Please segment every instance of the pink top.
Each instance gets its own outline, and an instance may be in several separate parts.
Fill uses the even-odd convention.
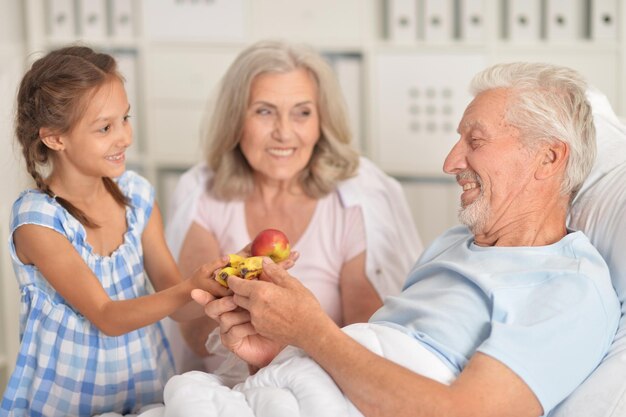
[[[303,284],[315,294],[325,311],[338,325],[342,325],[341,303],[339,285],[339,275],[343,264],[366,250],[366,240],[363,216],[360,206],[344,207],[336,191],[318,200],[312,219],[298,242],[291,242],[292,249],[301,253],[295,266],[288,271],[291,275],[299,278]],[[247,230],[243,201],[232,201],[228,202],[217,200],[204,191],[197,204],[193,220],[202,227],[213,234],[219,244],[222,254],[237,252],[252,240]]]

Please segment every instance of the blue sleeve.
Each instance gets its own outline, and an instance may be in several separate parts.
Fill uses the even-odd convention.
[[[127,171],[118,178],[117,183],[124,195],[130,200],[131,210],[133,218],[132,221],[135,222],[139,230],[143,230],[153,210],[155,201],[155,192],[154,188],[147,179],[132,171]]]
[[[17,262],[21,264],[15,253],[15,248],[13,240],[13,234],[21,225],[32,224],[48,228],[56,231],[72,241],[78,232],[79,222],[74,218],[52,198],[38,190],[27,190],[22,193],[14,203],[12,209],[10,222],[9,245],[12,258]]]
[[[614,335],[619,315],[611,300],[603,289],[598,287],[590,276],[569,274],[555,274],[540,285],[508,288],[494,291],[491,334],[477,350],[500,361],[519,376],[537,396],[546,414],[575,389],[597,366],[605,354]],[[601,277],[608,273],[599,271]]]

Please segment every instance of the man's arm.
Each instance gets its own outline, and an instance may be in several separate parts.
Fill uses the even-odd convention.
[[[270,263],[265,263],[264,273],[271,282],[242,280],[237,278],[229,278],[229,285],[235,294],[233,298],[235,304],[249,311],[251,325],[259,335],[283,344],[290,344],[302,348],[328,372],[343,391],[365,416],[430,416],[533,417],[542,415],[542,407],[530,388],[513,372],[502,363],[486,355],[478,353],[474,356],[456,381],[447,386],[415,373],[373,353],[348,336],[325,314],[312,294],[285,271]]]

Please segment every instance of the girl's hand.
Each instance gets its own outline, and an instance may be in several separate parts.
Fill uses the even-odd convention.
[[[219,284],[215,279],[215,271],[227,265],[229,261],[228,256],[222,257],[210,263],[205,264],[198,268],[190,278],[193,288],[202,290],[209,293],[214,298],[220,298],[232,293],[228,289]]]

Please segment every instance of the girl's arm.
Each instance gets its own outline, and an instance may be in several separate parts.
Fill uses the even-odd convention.
[[[179,285],[188,288],[191,280],[192,288],[203,288],[213,294],[225,295],[226,290],[213,279],[212,270],[208,277],[204,277],[197,283],[196,271],[205,264],[219,257],[219,253],[204,253],[197,256],[196,261],[193,265],[179,269],[167,245],[164,234],[161,212],[156,201],[153,210],[142,235],[142,242],[144,254],[144,267],[154,287],[157,292]],[[174,313],[169,316],[176,321],[185,321],[201,317],[206,318],[201,308],[195,303],[191,301],[190,293],[187,293],[188,297],[186,303]]]
[[[149,255],[151,268],[163,267],[166,272],[157,275],[157,279],[154,283],[157,293],[132,299],[115,301],[110,298],[99,281],[77,251],[65,237],[52,229],[36,225],[26,224],[17,228],[13,236],[18,257],[25,264],[35,265],[55,290],[69,303],[104,333],[111,336],[121,335],[156,322],[173,313],[178,309],[191,301],[191,290],[198,287],[215,294],[214,282],[219,286],[212,277],[213,270],[225,264],[224,260],[217,260],[198,269],[190,280],[181,281],[178,273],[168,265],[174,262],[168,252],[162,253],[162,262],[153,259],[157,254]],[[148,223],[156,221],[152,215]],[[167,273],[175,279],[163,277]]]
[[[365,266],[366,252],[364,251],[343,265],[340,275],[340,288],[343,318],[343,325],[361,322],[367,322],[373,313],[382,306],[382,300],[366,275]]]
[[[212,233],[202,227],[197,222],[192,222],[183,242],[179,258],[179,266],[181,271],[185,276],[189,274],[208,259],[216,259],[220,254],[220,248],[216,239]],[[215,321],[203,315],[201,318],[185,322],[180,322],[180,327],[181,333],[187,344],[196,355],[203,357],[208,355],[205,345],[209,334],[217,325]]]

